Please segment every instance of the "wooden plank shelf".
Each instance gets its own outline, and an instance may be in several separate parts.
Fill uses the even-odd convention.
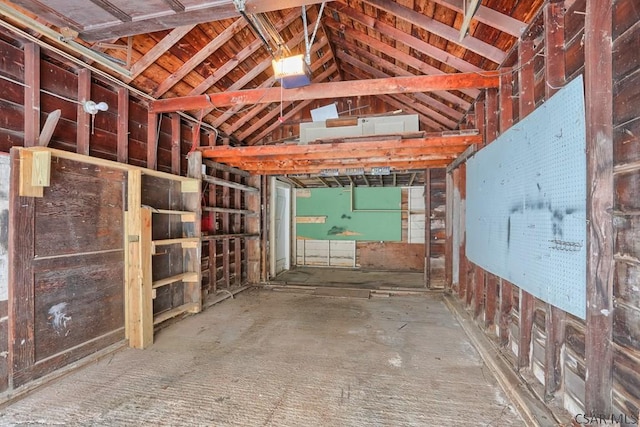
[[[259,234],[242,233],[244,234],[228,234],[206,235],[202,235],[202,241],[207,241],[220,240],[238,238],[253,239],[260,238]]]
[[[176,215],[180,215],[182,222],[195,222],[196,218],[196,213],[191,211],[172,210],[164,209],[159,209],[148,206],[143,205],[142,207],[150,209],[152,213],[157,214]]]
[[[198,248],[200,244],[200,238],[196,237],[192,237],[190,238],[180,238],[172,239],[156,240],[152,241],[152,254],[156,254],[157,248],[161,246],[166,246],[176,244],[180,244],[183,248],[187,249],[192,248]]]
[[[217,207],[203,207],[202,210],[208,212],[230,213],[230,214],[253,215],[257,214],[256,213],[250,210],[238,209],[229,208]]]
[[[157,280],[152,283],[152,288],[155,289],[180,281],[187,282],[198,282],[199,278],[196,272],[186,272],[180,274],[162,279]]]
[[[244,191],[251,192],[260,192],[257,188],[226,180],[207,175],[203,175],[203,181],[216,185],[237,189]]]
[[[188,303],[182,305],[166,311],[159,314],[154,317],[153,322],[154,326],[172,318],[187,312],[192,312],[195,310],[199,310],[199,305],[196,303]]]

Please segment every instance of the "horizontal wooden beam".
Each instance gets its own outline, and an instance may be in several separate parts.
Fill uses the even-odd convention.
[[[294,175],[319,174],[326,170],[337,169],[342,176],[346,173],[345,169],[354,167],[354,165],[346,165],[323,164],[321,165],[314,165],[300,166],[292,168],[281,168],[274,165],[270,168],[266,166],[258,170],[253,171],[254,174],[261,175]],[[384,162],[372,162],[359,166],[368,169],[374,167],[389,167],[394,171],[422,170],[426,168],[442,168],[449,164],[452,159],[437,159],[435,160]]]
[[[467,146],[473,144],[482,142],[482,135],[455,135],[451,136],[429,136],[424,138],[369,141],[349,142],[337,142],[326,144],[296,145],[298,144],[259,146],[233,147],[229,146],[207,147],[200,148],[204,158],[215,159],[230,157],[241,157],[248,158],[252,156],[286,156],[286,158],[293,158],[297,156],[305,156],[315,153],[333,153],[340,152],[342,157],[349,157],[372,150],[381,152],[392,149],[423,147]]]
[[[344,81],[312,84],[308,86],[294,89],[282,89],[278,87],[225,92],[203,95],[174,98],[154,101],[150,105],[150,113],[156,113],[197,110],[214,107],[277,102],[285,102],[305,100],[388,94],[393,94],[450,90],[457,90],[465,88],[497,88],[499,84],[499,74],[491,71],[481,73],[461,73],[407,77],[397,77],[356,81]]]

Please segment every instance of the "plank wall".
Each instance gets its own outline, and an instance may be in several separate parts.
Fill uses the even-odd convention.
[[[57,158],[51,165],[51,185],[46,188],[42,198],[20,197],[15,192],[11,192],[11,211],[9,232],[10,258],[9,319],[9,382],[16,388],[124,339],[124,249],[123,202],[126,177],[124,172]],[[12,157],[12,186],[17,189],[19,181],[19,156],[17,152]]]
[[[606,152],[613,150],[613,176],[603,175],[602,169],[591,169],[591,179],[614,182],[612,217],[602,222],[612,221],[615,236],[613,254],[607,255],[606,242],[597,242],[604,249],[587,259],[594,274],[601,274],[598,265],[612,255],[615,267],[613,278],[613,320],[607,333],[607,317],[586,322],[533,297],[505,280],[494,276],[467,261],[463,249],[448,245],[446,266],[447,286],[475,316],[479,325],[502,346],[504,354],[549,404],[564,408],[573,414],[592,411],[637,419],[640,406],[640,295],[638,288],[640,249],[639,195],[640,187],[640,61],[636,50],[640,40],[640,10],[634,0],[613,1],[613,53],[608,59],[613,68],[612,94],[603,89],[603,98],[595,99],[586,91],[587,114],[597,114],[602,105],[613,106],[613,147],[606,147],[592,159],[606,160]],[[462,126],[477,127],[484,133],[487,143],[542,103],[560,87],[577,76],[590,72],[592,79],[598,79],[598,69],[606,70],[606,64],[585,68],[585,17],[589,0],[548,3],[502,66],[504,77],[500,92],[486,91]],[[447,178],[449,195],[456,188],[464,193],[464,164]],[[452,283],[452,253],[461,250],[459,283]],[[591,24],[593,28],[605,28],[610,22],[605,21]],[[606,11],[607,6],[596,3],[600,11]],[[600,198],[608,195],[591,190]],[[604,204],[593,199],[591,206]],[[451,238],[452,232],[448,224],[447,237]],[[593,371],[590,386],[587,373]],[[607,378],[612,376],[613,382],[607,384]],[[603,282],[606,286],[606,277],[598,277]],[[589,188],[596,188],[592,180]]]

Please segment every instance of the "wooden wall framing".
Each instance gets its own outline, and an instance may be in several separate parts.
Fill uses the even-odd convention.
[[[640,251],[637,244],[640,225],[636,220],[640,187],[639,90],[640,63],[635,45],[640,39],[640,13],[632,0],[608,1],[577,0],[549,2],[504,62],[497,106],[492,93],[488,91],[476,103],[476,114],[467,116],[466,122],[484,129],[486,142],[493,140],[492,127],[497,125],[500,133],[524,117],[558,89],[578,75],[584,74],[587,119],[588,201],[589,216],[587,302],[587,320],[583,321],[535,298],[505,280],[484,272],[485,282],[478,266],[467,267],[461,245],[460,282],[456,290],[452,281],[452,253],[458,249],[447,242],[446,268],[447,288],[458,296],[490,336],[494,337],[514,366],[549,403],[566,409],[573,414],[600,414],[636,420],[640,409],[640,394],[637,385],[640,380],[640,299],[636,295]],[[464,165],[447,176],[447,196],[451,197],[454,188],[464,191]],[[454,223],[448,210],[447,221],[447,238],[452,241]],[[480,118],[484,124],[472,123]]]

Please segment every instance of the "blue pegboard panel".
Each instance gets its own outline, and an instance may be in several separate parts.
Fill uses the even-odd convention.
[[[467,162],[466,253],[469,260],[490,272],[510,281],[535,296],[583,319],[586,311],[586,150],[585,115],[583,81],[581,77],[574,80],[491,144],[481,150]]]

